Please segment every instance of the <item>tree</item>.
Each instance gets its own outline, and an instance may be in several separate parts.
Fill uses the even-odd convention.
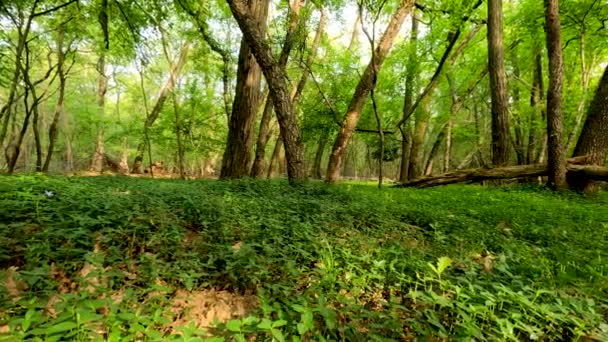
[[[549,56],[549,86],[547,96],[547,125],[548,147],[548,168],[549,172],[548,179],[549,185],[559,190],[566,188],[566,161],[564,147],[562,146],[563,124],[563,117],[561,105],[562,98],[563,76],[563,64],[559,12],[559,0],[545,0],[546,30],[546,34],[547,48]]]
[[[495,166],[500,166],[508,164],[510,155],[510,135],[507,90],[507,83],[504,62],[503,33],[503,23],[502,0],[488,0],[488,31],[487,35],[488,47],[488,65],[490,78],[490,82],[492,115],[492,161]]]
[[[583,128],[574,151],[574,156],[589,156],[590,164],[603,165],[606,159],[608,152],[608,66],[607,66],[599,83],[593,99],[589,107]],[[592,181],[583,177],[569,177],[569,183],[571,187],[576,190],[588,192],[597,191],[597,185]]]
[[[271,48],[259,26],[259,22],[250,13],[246,6],[239,0],[227,0],[234,17],[238,23],[245,39],[250,47],[266,78],[274,105],[281,132],[281,137],[284,143],[286,152],[288,176],[291,182],[295,182],[306,179],[306,172],[304,164],[304,156],[300,130],[293,108],[293,104],[289,96],[286,76],[284,71],[274,59]]]
[[[341,127],[331,152],[326,178],[327,182],[333,183],[338,180],[340,173],[340,168],[346,148],[354,132],[360,117],[361,112],[374,85],[374,80],[388,54],[389,53],[407,15],[411,12],[413,5],[413,0],[401,0],[397,9],[392,17],[373,54],[373,58],[371,59],[364,72],[360,78],[341,125]]]
[[[243,36],[239,53],[236,90],[230,118],[227,142],[223,157],[220,178],[225,179],[241,178],[248,175],[251,158],[251,150],[253,145],[255,121],[261,97],[260,85],[262,73],[246,37]],[[248,0],[248,10],[261,34],[265,36],[269,0]]]

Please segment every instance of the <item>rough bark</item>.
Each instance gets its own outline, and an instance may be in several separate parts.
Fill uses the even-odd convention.
[[[506,74],[504,63],[503,32],[503,21],[502,0],[488,0],[488,35],[487,33],[490,83],[492,103],[492,161],[495,166],[500,166],[508,164],[510,155],[510,137]]]
[[[260,87],[262,72],[248,43],[248,39],[245,35],[241,41],[238,63],[235,95],[230,118],[228,136],[221,166],[220,179],[232,179],[241,178],[249,175],[249,166],[251,162],[251,152],[253,147],[255,123],[261,97],[261,91]],[[265,35],[269,4],[269,0],[248,0],[248,10],[261,34]]]
[[[547,124],[548,146],[548,182],[550,187],[560,190],[566,188],[566,161],[564,148],[562,144],[563,127],[562,100],[563,74],[563,62],[561,40],[559,9],[559,0],[545,0],[546,30],[546,39],[549,58],[549,84],[547,96]]]
[[[272,117],[273,105],[271,95],[268,94],[261,121],[256,146],[255,156],[251,172],[251,176],[255,178],[263,177],[265,166],[266,146],[269,139],[269,125]],[[279,66],[285,70],[291,50],[295,42],[295,38],[298,27],[301,26],[299,12],[301,8],[301,4],[299,0],[295,0],[290,8],[290,17],[286,34],[279,59]],[[325,18],[323,10],[321,13],[321,18],[317,32],[310,53],[306,62],[307,67],[311,65],[315,57],[323,31]],[[291,99],[294,106],[296,106],[306,83],[308,72],[303,72],[300,80],[291,95]]]
[[[326,177],[327,182],[336,182],[340,175],[340,168],[346,148],[354,132],[361,114],[362,109],[366,102],[374,83],[375,70],[379,71],[391,48],[406,17],[410,12],[413,6],[413,0],[401,0],[400,4],[388,25],[374,52],[374,58],[369,63],[359,81],[351,100],[332,149]]]
[[[581,156],[590,155],[590,163],[597,165],[604,165],[608,151],[608,67],[606,67],[597,88],[596,92],[588,110],[586,119],[581,133],[574,151],[574,156]],[[594,183],[587,179],[583,179],[575,177],[569,177],[568,182],[572,188],[581,191],[590,192],[598,190]]]
[[[273,57],[271,48],[263,33],[260,29],[256,19],[252,17],[247,8],[240,0],[227,0],[234,17],[238,23],[240,28],[264,74],[270,90],[281,132],[281,136],[284,142],[286,152],[288,177],[291,182],[295,182],[306,178],[306,171],[304,163],[304,153],[298,121],[293,109],[293,104],[290,98],[285,71],[280,67]]]
[[[191,45],[191,44],[187,42],[182,45],[180,51],[180,55],[177,62],[173,65],[171,67],[168,78],[160,90],[154,106],[147,117],[144,123],[144,132],[147,132],[153,125],[158,118],[169,94],[173,91],[178,78],[187,60]],[[142,173],[142,166],[145,152],[146,152],[147,139],[144,136],[144,141],[139,143],[134,161],[131,170],[132,173]]]

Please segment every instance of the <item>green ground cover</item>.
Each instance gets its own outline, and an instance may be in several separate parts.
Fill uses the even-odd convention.
[[[279,341],[320,340],[348,341],[365,340],[607,340],[608,330],[608,193],[589,198],[574,194],[556,194],[540,188],[517,186],[494,189],[468,185],[426,189],[379,189],[366,184],[342,184],[334,186],[313,182],[293,187],[282,181],[188,181],[106,177],[74,178],[35,176],[4,177],[0,177],[0,272],[0,290],[0,340],[182,340],[275,340]],[[206,295],[205,307],[221,312],[209,297],[227,307],[228,313],[214,324],[201,320],[206,310],[184,304]]]

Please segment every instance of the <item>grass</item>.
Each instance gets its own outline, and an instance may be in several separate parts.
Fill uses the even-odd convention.
[[[556,194],[540,188],[527,187],[487,188],[467,185],[427,189],[377,189],[371,185],[347,184],[332,186],[312,182],[294,187],[279,181],[187,181],[138,179],[118,177],[69,178],[36,176],[0,177],[0,266],[5,285],[0,291],[0,340],[119,340],[243,341],[254,335],[257,340],[313,340],[344,341],[437,339],[450,340],[608,340],[608,193],[589,198],[573,194]],[[202,293],[211,289],[236,298],[257,296],[257,306],[242,317],[230,317],[207,329],[175,312],[176,293]]]

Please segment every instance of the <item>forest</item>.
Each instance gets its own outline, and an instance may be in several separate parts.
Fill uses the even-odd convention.
[[[603,189],[608,178],[608,4],[601,0],[0,0],[0,341],[420,341],[487,340],[514,341],[608,341],[608,196]]]

